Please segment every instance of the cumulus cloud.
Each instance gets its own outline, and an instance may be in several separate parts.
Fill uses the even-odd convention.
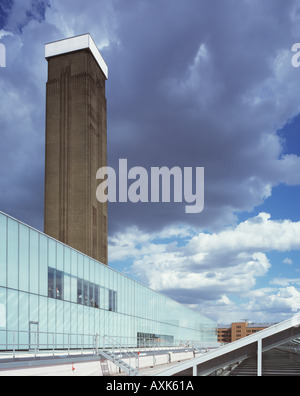
[[[227,302],[228,308],[232,308],[229,295],[248,299],[247,309],[255,314],[260,306],[262,311],[269,310],[274,311],[285,306],[285,310],[295,308],[290,295],[293,291],[294,301],[298,305],[297,280],[273,280],[280,287],[277,293],[275,287],[262,290],[255,290],[258,279],[266,276],[272,265],[267,256],[268,252],[276,251],[285,252],[300,248],[300,222],[293,222],[288,220],[280,221],[272,220],[269,214],[262,213],[257,216],[218,233],[202,233],[196,234],[186,229],[181,240],[182,230],[178,230],[176,240],[172,239],[158,242],[156,233],[148,234],[135,229],[116,236],[110,241],[109,256],[112,261],[118,261],[124,259],[133,261],[132,272],[152,288],[163,292],[185,304],[198,304],[203,309],[219,302]],[[175,229],[172,235],[176,235]]]
[[[222,296],[219,300],[211,301],[207,301],[201,304],[201,312],[211,317],[213,317],[220,323],[238,322],[246,318],[257,323],[272,323],[285,320],[291,318],[295,313],[299,313],[300,307],[300,294],[298,289],[292,286],[288,287],[274,288],[264,288],[251,291],[244,295],[242,302],[237,303],[227,297]]]
[[[295,313],[300,310],[300,293],[298,289],[293,286],[289,286],[287,287],[283,287],[276,291],[269,293],[264,292],[262,296],[252,297],[248,305],[248,310],[251,312],[256,313],[262,318],[264,313],[268,313],[269,316],[277,314],[283,319],[285,315],[291,317],[293,312]]]

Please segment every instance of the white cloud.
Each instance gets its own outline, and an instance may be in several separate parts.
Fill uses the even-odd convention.
[[[201,313],[214,319],[219,323],[227,324],[233,322],[238,322],[245,318],[256,323],[272,323],[282,321],[293,316],[295,312],[299,311],[300,307],[300,291],[294,287],[282,287],[280,288],[267,288],[252,290],[242,296],[241,301],[236,302],[232,299],[229,299],[226,295],[214,301],[205,301],[193,308],[198,309]]]
[[[200,234],[196,236],[191,240],[190,245],[194,250],[198,250],[202,252],[209,251],[223,250],[228,251],[253,251],[258,250],[269,251],[273,250],[282,251],[286,251],[300,247],[300,222],[293,222],[289,220],[277,221],[270,220],[270,215],[265,213],[261,213],[256,217],[241,223],[237,227],[228,229],[216,234]]]
[[[210,306],[212,301],[225,304],[229,310],[233,307],[229,295],[233,295],[250,300],[243,306],[258,315],[259,309],[273,311],[281,307],[286,311],[290,310],[298,304],[297,280],[276,279],[271,283],[281,287],[277,293],[276,287],[265,289],[255,290],[257,279],[267,275],[271,265],[266,253],[272,251],[288,251],[292,249],[300,250],[300,222],[293,222],[289,220],[279,221],[271,220],[270,214],[262,213],[257,216],[225,230],[215,234],[201,233],[194,235],[190,230],[182,234],[180,230],[176,233],[174,229],[171,234],[178,237],[168,240],[159,240],[158,234],[144,234],[137,229],[131,230],[114,237],[113,242],[110,246],[110,260],[119,259],[132,260],[132,272],[154,289],[162,291],[188,304],[201,304],[201,308],[205,310],[205,306]],[[185,235],[182,241],[179,235]]]
[[[0,30],[0,39],[2,39],[4,37],[8,36],[12,36],[14,35],[10,32],[4,30]]]
[[[286,286],[292,285],[296,285],[300,286],[300,278],[275,278],[270,281],[270,284],[274,285],[278,285],[283,287]]]
[[[260,298],[256,297],[252,298],[248,305],[248,309],[253,312],[267,312],[270,314],[279,314],[283,317],[284,315],[291,316],[293,312],[297,312],[300,308],[300,291],[293,286],[289,286],[284,288],[279,288],[278,292],[268,294],[264,293]]]
[[[136,258],[154,254],[167,253],[167,252],[176,248],[176,243],[172,242],[168,245],[167,241],[176,238],[179,240],[184,241],[192,237],[194,234],[190,227],[168,227],[158,232],[148,233],[142,232],[136,227],[131,227],[126,229],[125,233],[120,232],[110,237],[109,238],[109,261],[115,261]]]

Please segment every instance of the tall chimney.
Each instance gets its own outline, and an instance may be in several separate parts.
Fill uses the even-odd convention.
[[[101,55],[89,33],[71,38],[46,44],[45,49],[45,56],[48,62],[48,79],[46,93],[46,155],[45,178],[45,233],[54,238],[107,265],[107,204],[101,204],[97,201],[96,194],[97,185],[96,174],[98,169],[107,165],[107,108],[105,92],[105,84],[108,77],[108,69]]]

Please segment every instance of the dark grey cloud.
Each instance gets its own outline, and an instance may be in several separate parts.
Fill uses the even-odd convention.
[[[206,1],[192,3],[176,2],[176,7],[171,7],[170,2],[165,2],[170,8],[159,7],[156,2],[144,3],[138,13],[134,13],[132,8],[126,24],[121,23],[117,31],[120,42],[113,56],[121,62],[110,60],[109,97],[113,97],[109,107],[109,160],[116,169],[119,157],[128,158],[132,164],[146,167],[157,166],[205,166],[206,174],[205,210],[202,214],[191,216],[184,214],[183,205],[139,205],[110,205],[111,226],[137,224],[142,228],[156,229],[170,222],[187,222],[195,226],[212,229],[234,221],[233,212],[249,210],[262,203],[271,192],[271,188],[284,180],[289,170],[285,163],[279,162],[283,144],[275,132],[291,117],[299,112],[298,90],[286,86],[294,79],[287,54],[293,39],[291,20],[294,2],[285,7],[279,2],[235,2],[231,3],[218,1],[213,5]],[[280,81],[280,66],[285,73],[290,72],[290,79]],[[285,65],[280,64],[282,54],[286,54]],[[283,100],[292,105],[287,112]]]
[[[149,170],[154,166],[205,166],[205,211],[198,215],[186,215],[183,204],[109,204],[109,233],[134,225],[145,230],[156,230],[172,223],[188,223],[198,228],[214,230],[235,221],[235,212],[251,210],[270,194],[272,187],[282,182],[299,183],[295,171],[299,165],[298,158],[283,158],[284,144],[275,132],[300,111],[299,89],[294,82],[297,74],[290,64],[290,47],[300,38],[298,2],[293,0],[286,4],[279,0],[225,2],[204,0],[126,1],[100,1],[54,0],[33,2],[17,0],[2,19],[3,29],[14,34],[3,38],[10,57],[7,69],[0,71],[1,106],[0,111],[1,156],[0,179],[3,186],[0,192],[0,208],[5,211],[37,227],[42,229],[43,195],[45,89],[47,64],[44,58],[44,43],[72,35],[90,32],[99,46],[109,68],[109,79],[107,85],[108,111],[108,163],[117,170],[119,158],[127,158],[129,167],[142,166]],[[16,194],[23,197],[22,202],[16,198]]]
[[[8,16],[13,4],[13,0],[3,0],[0,5],[0,29],[4,27],[6,23]]]

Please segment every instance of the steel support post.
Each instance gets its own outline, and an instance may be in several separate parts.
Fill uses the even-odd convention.
[[[257,376],[261,377],[262,375],[262,339],[259,339],[257,343],[258,344],[257,353]]]

